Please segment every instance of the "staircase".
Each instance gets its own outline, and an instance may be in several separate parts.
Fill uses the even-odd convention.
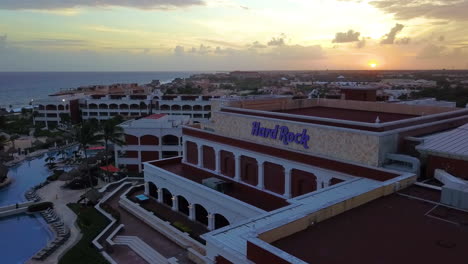
[[[125,245],[129,247],[136,253],[146,261],[151,264],[162,264],[175,263],[170,261],[160,254],[147,244],[138,237],[134,236],[115,236],[114,242],[119,245]]]

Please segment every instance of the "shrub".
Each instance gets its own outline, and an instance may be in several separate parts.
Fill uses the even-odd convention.
[[[181,222],[176,221],[176,222],[173,223],[173,226],[180,230],[180,231],[185,232],[190,234],[192,232],[191,228],[187,226]]]
[[[39,203],[28,206],[28,212],[36,212],[45,210],[49,208],[53,208],[54,206],[52,202],[43,202]]]

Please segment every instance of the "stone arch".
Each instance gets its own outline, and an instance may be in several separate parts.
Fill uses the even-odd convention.
[[[197,144],[193,142],[187,141],[186,142],[186,151],[185,156],[187,157],[187,161],[192,164],[197,164],[198,162],[198,155]]]
[[[230,225],[230,223],[223,215],[216,213],[215,215],[214,213],[215,229],[217,229]]]
[[[191,111],[192,109],[193,108],[189,105],[183,105],[182,108],[183,111]]]
[[[129,108],[128,104],[120,104],[119,108],[122,109],[129,109]]]
[[[205,105],[204,107],[204,111],[211,111],[211,105]]]
[[[190,204],[184,196],[179,195],[178,197],[177,195],[178,203],[179,212],[187,216],[189,216],[189,208]]]
[[[235,160],[234,155],[232,152],[228,152],[228,151],[223,150],[220,152],[221,160],[221,173],[226,176],[230,177],[234,177],[235,175]]]
[[[180,144],[179,139],[177,136],[173,135],[166,135],[162,137],[162,145],[178,145]]]
[[[155,136],[151,135],[145,135],[140,137],[140,145],[159,145],[159,138]]]
[[[202,109],[203,109],[201,105],[194,105],[193,107],[193,111],[202,111]]]
[[[149,196],[154,198],[157,199],[158,199],[158,197],[157,186],[152,182],[148,182],[148,188]]]
[[[63,105],[59,105],[58,108],[58,110],[65,110],[64,106]]]
[[[46,106],[46,110],[57,110],[57,106],[55,105],[50,104]]]
[[[114,104],[111,104],[109,105],[109,109],[118,109],[118,105],[113,103]]]
[[[88,107],[90,109],[97,109],[98,108],[97,104],[91,103],[93,104],[89,104]]]
[[[160,108],[160,110],[166,111],[170,110],[170,106],[168,105],[161,105]]]
[[[170,207],[172,207],[173,203],[173,199],[172,201],[173,196],[171,192],[168,189],[164,188],[162,190],[162,198],[163,203]]]
[[[203,225],[208,226],[208,212],[206,209],[206,208],[199,204],[195,204],[195,220],[199,222],[200,223],[205,224]]]
[[[181,106],[179,105],[172,105],[171,108],[172,111],[180,111],[181,110]]]

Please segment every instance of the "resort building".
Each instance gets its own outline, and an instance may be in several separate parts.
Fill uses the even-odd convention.
[[[451,221],[457,223],[462,219],[468,219],[468,213],[440,204],[440,191],[413,185],[420,174],[420,160],[413,153],[417,153],[413,138],[456,128],[468,122],[468,109],[388,104],[384,103],[323,99],[293,100],[289,98],[270,98],[261,100],[225,101],[213,101],[211,122],[182,127],[182,156],[144,163],[145,193],[152,202],[165,205],[189,220],[203,224],[209,232],[201,236],[205,242],[205,263],[281,263],[344,263],[393,263],[402,258],[409,248],[412,257],[432,264],[437,258],[453,263],[458,259],[468,257],[462,246],[453,248],[453,242],[465,246],[467,232],[456,225],[448,225],[444,220],[434,221],[428,217],[436,213],[441,220],[440,210],[457,213]],[[425,247],[420,244],[419,235],[424,239],[440,239]],[[416,236],[398,238],[400,232],[416,231]],[[446,241],[437,235],[447,233],[454,241]],[[452,247],[451,256],[445,253],[443,247]],[[431,197],[429,202],[422,202],[420,197]],[[363,256],[361,243],[369,254]],[[391,261],[378,262],[387,256]]]
[[[121,146],[115,146],[115,160],[116,166],[123,167],[132,172],[142,172],[142,162],[158,160],[159,159],[165,159],[182,155],[182,125],[190,125],[190,116],[179,115],[153,114],[139,119],[130,120],[118,125],[122,128],[125,135],[125,145]]]
[[[46,99],[36,100],[32,101],[33,105],[35,106],[34,110],[33,119],[34,125],[43,126],[49,128],[49,126],[57,126],[67,120],[70,122],[76,122],[80,120],[80,105],[79,101],[82,95],[74,95],[72,96],[51,96]]]
[[[34,101],[35,111],[34,122],[48,127],[50,125],[58,125],[63,120],[59,117],[66,113],[71,115],[73,122],[94,119],[101,121],[111,119],[116,116],[121,116],[125,119],[132,119],[153,114],[187,115],[196,123],[208,121],[211,115],[211,100],[219,97],[213,96],[175,95],[165,96],[158,90],[150,91],[139,86],[125,86],[125,89],[119,86],[109,88],[98,86],[96,89],[86,90],[80,93],[75,92],[67,94],[63,92],[58,95],[51,96],[47,99],[43,100]]]

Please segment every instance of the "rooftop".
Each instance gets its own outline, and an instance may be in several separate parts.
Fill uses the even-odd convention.
[[[376,123],[377,118],[379,119],[380,123],[382,123],[401,120],[410,118],[417,117],[417,115],[404,114],[373,111],[358,110],[338,108],[326,107],[316,106],[318,107],[313,107],[275,111],[274,112],[284,113],[296,115],[309,116],[335,119],[353,121],[369,123]]]
[[[190,122],[190,116],[186,115],[181,115],[177,116],[173,115],[158,114],[154,114],[149,116],[137,119],[129,120],[124,122],[119,125],[123,128],[147,128],[151,129],[162,128],[171,128],[178,127],[184,125],[188,125]]]
[[[264,98],[256,100],[232,101],[221,107],[220,114],[237,114],[306,123],[351,129],[375,132],[383,132],[446,120],[466,117],[468,113],[468,109],[460,108],[420,105],[395,104],[382,102],[370,102],[346,100],[328,99],[304,99],[278,98]]]
[[[267,211],[271,211],[282,207],[288,205],[285,199],[261,191],[255,188],[245,185],[215,174],[181,163],[181,158],[175,159],[169,161],[159,162],[158,161],[151,163],[153,165],[190,180],[201,184],[204,179],[210,178],[214,177],[230,183],[231,185],[229,189],[224,194],[256,207]]]
[[[297,233],[273,243],[273,245],[309,263],[377,263],[401,263],[403,259],[407,263],[464,263],[468,257],[466,249],[468,245],[468,228],[468,212],[452,209],[428,200],[419,200],[420,197],[432,197],[437,196],[436,191],[413,186],[403,191],[413,197],[396,193],[376,200],[317,224]]]
[[[430,136],[424,139],[424,143],[416,147],[420,151],[458,158],[464,160],[468,160],[468,124],[466,124],[450,131]]]

